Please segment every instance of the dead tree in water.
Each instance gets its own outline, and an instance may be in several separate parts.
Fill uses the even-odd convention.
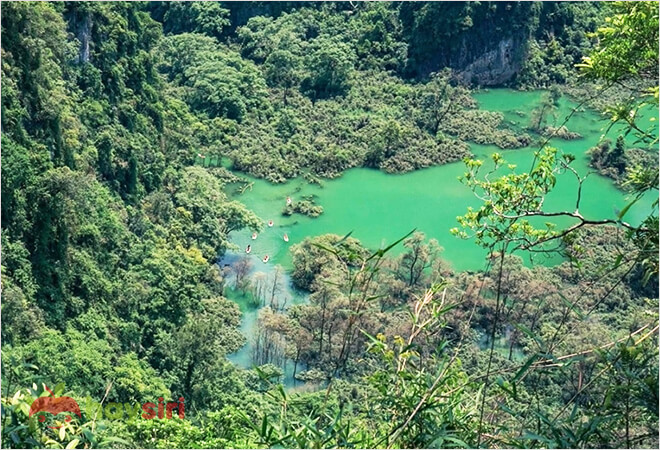
[[[235,277],[235,288],[241,291],[245,294],[250,284],[250,280],[248,279],[248,275],[252,267],[251,261],[247,257],[242,257],[237,260],[232,267]]]

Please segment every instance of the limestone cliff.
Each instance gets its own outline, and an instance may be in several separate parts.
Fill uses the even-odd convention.
[[[485,48],[483,53],[470,61],[464,61],[458,65],[459,71],[456,73],[458,78],[468,83],[487,86],[504,84],[516,75],[522,64],[524,52],[521,43],[516,39],[511,37],[500,40],[493,49]]]
[[[435,3],[403,3],[400,8],[400,17],[409,50],[408,66],[412,75],[423,77],[444,67],[451,67],[460,79],[468,83],[483,85],[501,85],[512,79],[520,69],[524,60],[528,42],[537,24],[539,6],[533,3],[515,2],[439,2]]]

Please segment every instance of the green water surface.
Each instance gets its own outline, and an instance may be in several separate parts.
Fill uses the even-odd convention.
[[[457,180],[466,170],[462,161],[404,174],[394,175],[371,169],[360,168],[348,170],[340,178],[323,181],[322,186],[310,184],[301,178],[277,185],[240,175],[253,181],[252,189],[237,195],[230,186],[230,195],[244,204],[265,221],[274,221],[273,227],[265,227],[256,240],[252,240],[250,230],[231,233],[230,240],[242,249],[251,243],[255,270],[267,272],[277,263],[287,269],[291,268],[290,247],[307,237],[330,233],[344,235],[350,232],[366,246],[373,250],[391,243],[414,229],[424,232],[428,238],[436,238],[444,250],[442,256],[458,271],[484,269],[486,252],[470,240],[462,240],[451,235],[449,230],[457,226],[456,217],[465,213],[468,206],[478,207],[479,203],[470,190]],[[526,92],[499,89],[476,93],[480,109],[503,112],[505,125],[523,131],[530,124],[530,113],[538,104],[543,92],[535,91]],[[595,112],[584,109],[574,113],[566,123],[569,130],[580,133],[584,138],[572,141],[553,139],[549,144],[578,157],[572,166],[582,175],[590,172],[586,151],[601,141],[608,122]],[[580,211],[587,219],[616,218],[616,212],[628,204],[629,196],[615,186],[610,179],[594,174],[584,183]],[[490,145],[471,145],[472,152],[481,160],[494,152],[500,152],[509,163],[517,164],[519,170],[529,170],[540,139],[537,135],[531,147],[514,150],[502,150]],[[546,199],[545,210],[574,210],[577,182],[570,173],[558,176],[556,187]],[[314,195],[316,202],[325,209],[319,218],[311,218],[296,214],[288,218],[281,214],[288,195],[295,201],[306,195]],[[630,209],[625,218],[630,223],[638,223],[651,212],[653,196],[649,195]],[[563,97],[553,119],[557,126],[561,125],[577,104]],[[244,308],[246,314],[242,330],[250,337],[255,323],[255,311]],[[243,366],[249,366],[249,352],[244,348],[233,360]],[[543,260],[537,257],[531,264],[556,264],[562,260],[558,257]],[[622,129],[613,128],[606,136],[614,141]],[[301,297],[290,289],[285,295],[295,298]],[[563,227],[571,222],[565,220],[556,222]],[[262,257],[269,255],[269,263],[263,264]],[[282,239],[285,232],[289,237],[288,243]],[[634,138],[630,137],[628,141],[631,146]],[[393,253],[402,251],[401,246]]]
[[[343,235],[349,232],[369,248],[375,249],[396,240],[414,228],[437,240],[445,249],[443,257],[450,262],[455,270],[478,270],[484,267],[485,251],[469,240],[461,240],[451,235],[449,230],[457,225],[456,217],[465,213],[467,207],[479,205],[470,190],[457,180],[466,171],[462,161],[403,174],[392,175],[373,169],[360,168],[348,170],[338,179],[323,181],[323,186],[312,185],[300,178],[276,185],[263,180],[247,178],[254,182],[252,189],[234,196],[266,221],[273,220],[274,227],[265,227],[254,242],[248,230],[232,233],[231,240],[242,248],[252,244],[252,255],[259,264],[264,255],[269,255],[269,264],[280,264],[290,269],[289,247],[307,237],[328,233]],[[582,176],[590,171],[586,151],[600,141],[607,122],[591,110],[574,113],[567,125],[570,130],[579,132],[584,138],[572,141],[553,139],[549,144],[578,156],[573,166]],[[593,219],[615,218],[615,212],[627,204],[628,195],[616,187],[610,179],[594,174],[584,184],[580,211],[586,217]],[[529,123],[529,113],[538,103],[541,93],[504,90],[493,90],[475,95],[482,109],[503,112],[506,123],[523,127]],[[546,200],[546,210],[574,210],[577,182],[571,174],[560,175],[555,189]],[[501,152],[506,160],[524,170],[530,167],[535,147],[513,150],[503,150],[496,147],[472,144],[471,149],[477,158],[487,158],[494,152]],[[313,195],[325,211],[319,218],[311,218],[300,215],[284,217],[281,213],[288,195],[295,201],[306,195]],[[634,224],[649,214],[650,198],[633,206],[625,218]],[[557,124],[563,121],[575,104],[563,98],[557,115]],[[617,130],[612,130],[607,136],[616,140]],[[291,240],[287,243],[282,239],[285,232]]]

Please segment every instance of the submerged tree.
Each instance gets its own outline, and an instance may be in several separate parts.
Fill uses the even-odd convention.
[[[287,346],[286,333],[289,327],[288,321],[286,317],[267,306],[259,311],[258,316],[256,335],[253,338],[252,360],[255,365],[260,366],[266,364],[272,364],[279,367],[284,366],[286,359],[286,350]]]
[[[461,86],[452,86],[451,81],[452,73],[448,68],[440,72],[431,74],[430,79],[424,86],[419,95],[419,116],[418,120],[425,129],[434,136],[437,135],[443,120],[455,113],[467,103],[468,95],[467,89]]]

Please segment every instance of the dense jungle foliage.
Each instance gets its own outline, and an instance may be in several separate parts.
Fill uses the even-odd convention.
[[[566,92],[601,110],[640,138],[637,148],[606,140],[590,151],[593,168],[613,178],[636,199],[657,188],[657,129],[640,129],[635,112],[658,103],[658,2],[326,2],[2,2],[2,443],[3,447],[283,448],[658,447],[658,208],[639,226],[626,225],[624,215],[594,224],[569,211],[579,224],[566,230],[533,228],[524,218],[538,211],[556,173],[571,165],[547,149],[539,152],[539,164],[530,174],[489,181],[471,158],[470,143],[493,144],[503,149],[526,147],[540,135],[577,138],[568,128],[548,128],[539,109],[536,123],[521,128],[504,122],[500,113],[480,109],[471,93],[482,86],[547,89],[547,108]],[[264,221],[226,193],[225,187],[240,177],[222,165],[278,184],[299,175],[314,183],[357,166],[398,173],[466,159],[466,184],[485,197],[484,206],[461,217],[457,235],[472,234],[493,253],[482,273],[454,272],[444,260],[440,245],[417,231],[401,238],[402,254],[365,248],[356,238],[331,235],[311,237],[291,249],[293,285],[310,294],[306,304],[284,306],[278,297],[280,270],[267,279],[249,280],[245,263],[224,270],[216,262],[232,245],[228,233],[245,228],[259,233]],[[29,410],[34,399],[52,395],[74,397],[83,410],[70,421],[52,417],[59,429],[45,428]],[[243,336],[239,306],[225,297],[228,287],[252,292],[261,305],[257,336]],[[128,409],[163,397],[167,403],[185,397],[185,419],[145,420]],[[549,244],[568,257],[558,267],[525,266],[513,247],[550,252]],[[249,339],[256,339],[255,369],[240,369],[226,359]],[[306,198],[284,209],[283,214],[320,215],[323,207]],[[280,362],[292,360],[302,388],[284,389]],[[119,402],[119,412],[96,406]],[[597,102],[591,95],[595,88],[605,89]]]

